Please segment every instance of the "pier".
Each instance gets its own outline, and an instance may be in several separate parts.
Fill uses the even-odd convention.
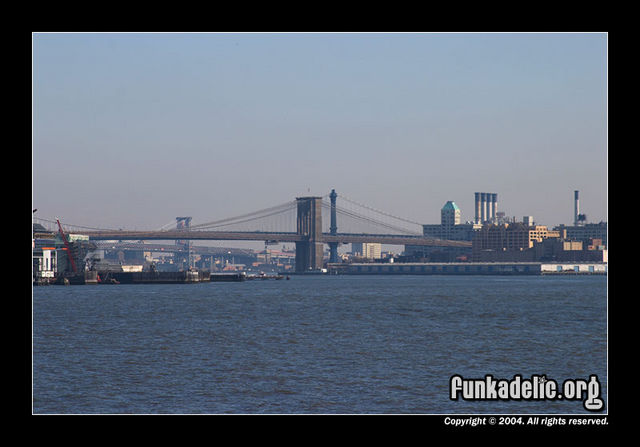
[[[342,264],[328,264],[328,274],[357,275],[461,275],[571,275],[607,274],[607,264],[601,263],[554,263],[532,262],[496,263],[486,262],[455,262],[453,263],[364,263]]]

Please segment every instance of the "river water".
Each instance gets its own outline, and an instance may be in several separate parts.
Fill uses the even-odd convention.
[[[585,379],[597,374],[606,413],[607,357],[607,278],[603,276],[291,276],[291,280],[163,285],[100,285],[35,287],[33,291],[32,410],[35,414],[428,414],[591,414],[580,400],[450,400],[450,378],[454,375],[471,378],[513,379],[519,373],[525,380],[541,374],[561,384],[565,379]]]

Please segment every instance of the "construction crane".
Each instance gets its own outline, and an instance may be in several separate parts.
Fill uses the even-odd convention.
[[[71,252],[69,243],[60,223],[59,219],[56,219],[61,237],[64,243],[67,253],[70,262],[74,273],[76,275],[77,271],[76,265]]]

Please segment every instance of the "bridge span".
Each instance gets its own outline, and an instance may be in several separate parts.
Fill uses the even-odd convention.
[[[239,232],[188,230],[160,231],[128,231],[101,230],[97,231],[84,231],[83,234],[88,236],[92,240],[230,240],[279,242],[277,243],[292,242],[297,243],[307,241],[309,237],[295,233],[269,232]],[[335,243],[341,244],[354,243],[379,243],[391,245],[407,245],[453,247],[471,247],[471,242],[446,240],[413,236],[386,234],[322,233],[322,237],[317,241],[328,244]]]
[[[337,208],[335,203],[337,195],[333,189],[330,196],[331,227],[329,232],[322,232],[322,196],[298,197],[292,206],[275,211],[276,207],[269,209],[267,216],[272,216],[282,211],[296,211],[296,231],[227,231],[206,229],[206,224],[199,225],[195,228],[185,227],[169,230],[132,231],[128,230],[98,230],[82,231],[93,240],[227,240],[260,241],[282,243],[292,242],[296,244],[296,271],[303,272],[322,268],[324,251],[323,244],[328,244],[330,249],[330,262],[337,262],[337,248],[339,244],[356,243],[378,243],[390,245],[408,245],[450,247],[471,247],[471,241],[445,240],[425,237],[421,235],[357,233],[338,233],[337,228]],[[353,217],[353,213],[344,211],[344,216]]]

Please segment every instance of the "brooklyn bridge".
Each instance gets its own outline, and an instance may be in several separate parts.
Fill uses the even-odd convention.
[[[296,251],[295,264],[297,272],[320,270],[323,265],[324,244],[329,245],[329,262],[338,262],[338,245],[352,243],[377,243],[393,245],[435,246],[448,247],[470,247],[472,242],[436,239],[423,236],[420,223],[384,212],[342,196],[340,207],[337,203],[338,194],[333,190],[328,195],[298,197],[289,202],[241,215],[207,222],[192,224],[192,216],[178,217],[172,223],[152,230],[101,229],[72,225],[66,222],[62,225],[65,231],[82,233],[94,241],[117,240],[123,241],[174,240],[178,241],[213,240],[263,241],[268,244],[279,243],[295,243]],[[329,222],[323,221],[323,211],[329,213]]]

